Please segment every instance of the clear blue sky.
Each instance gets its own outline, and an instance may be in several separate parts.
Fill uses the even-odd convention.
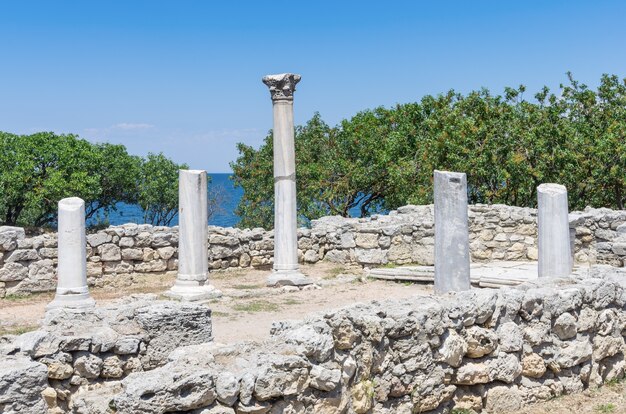
[[[330,125],[363,109],[414,101],[426,94],[436,94],[452,88],[464,92],[485,86],[498,93],[506,86],[527,85],[529,97],[545,84],[553,88],[566,80],[565,72],[571,70],[577,79],[594,87],[603,72],[626,76],[626,2],[622,1],[367,1],[241,1],[223,2],[197,1],[62,1],[0,0],[0,130],[22,134],[43,130],[77,134],[89,140],[123,143],[131,153],[163,152],[177,161],[213,172],[229,172],[228,162],[236,158],[236,141],[258,146],[271,126],[271,100],[260,78],[269,73],[294,72],[303,75],[295,99],[295,122],[304,124],[317,110]]]

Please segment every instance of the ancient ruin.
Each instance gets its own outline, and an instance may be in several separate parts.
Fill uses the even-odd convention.
[[[85,210],[84,201],[76,197],[62,199],[58,204],[58,237],[59,241],[58,260],[58,279],[55,298],[47,307],[52,308],[61,307],[74,308],[87,308],[95,306],[94,300],[90,297],[87,284],[86,255]]]
[[[207,238],[208,232],[207,223],[207,180],[206,171],[190,170],[180,170],[179,175],[179,235],[178,258],[178,272],[176,284],[165,294],[170,297],[187,301],[201,300],[219,296],[220,292],[208,283],[208,253]]]
[[[297,248],[297,215],[296,192],[296,177],[293,108],[293,96],[296,85],[301,79],[300,75],[286,73],[265,76],[262,81],[269,87],[273,106],[273,140],[274,162],[273,170],[274,176],[274,203],[275,217],[274,224],[275,240],[273,272],[268,278],[267,284],[271,286],[280,285],[294,285],[299,286],[311,284],[310,280],[299,271]]]
[[[626,369],[624,334],[626,327],[626,211],[592,209],[568,214],[567,191],[562,185],[545,184],[538,186],[538,209],[493,205],[468,205],[466,173],[434,171],[434,205],[401,207],[396,211],[364,218],[325,217],[313,221],[310,228],[297,229],[293,96],[300,75],[284,74],[263,77],[272,95],[274,123],[275,230],[207,227],[207,172],[187,169],[179,172],[179,228],[126,224],[85,235],[85,205],[78,197],[59,201],[58,232],[26,237],[24,229],[0,226],[0,296],[57,290],[38,329],[21,334],[0,336],[0,413],[95,414],[174,413],[213,414],[368,414],[395,414],[467,412],[512,413],[523,406],[625,377]],[[357,266],[363,277],[434,284],[434,291],[408,298],[384,297],[335,309],[324,309],[301,320],[276,321],[265,340],[222,343],[214,335],[211,305],[230,300],[209,283],[209,269],[274,267],[264,289],[274,295],[291,291],[309,295],[309,290],[324,289],[324,280],[300,273],[300,264],[323,261]],[[159,275],[167,271],[178,271],[174,285],[166,293],[131,295],[96,307],[87,285],[105,286],[136,273]]]
[[[537,187],[538,203],[538,249],[539,277],[564,277],[570,274],[573,263],[570,242],[567,189],[563,185],[553,184],[543,184]]]
[[[470,289],[470,261],[467,198],[467,181],[465,173],[460,173],[441,171],[434,171],[434,200],[435,222],[435,249],[434,256],[435,272],[434,283],[436,292],[441,294],[453,291],[461,291]]]

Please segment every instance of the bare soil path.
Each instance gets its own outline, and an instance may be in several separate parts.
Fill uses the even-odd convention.
[[[364,271],[360,268],[350,268],[330,263],[302,266],[302,271],[320,285],[321,289],[289,291],[265,287],[265,280],[271,270],[241,269],[212,272],[209,277],[212,283],[225,294],[221,299],[212,300],[207,304],[212,310],[213,331],[216,342],[227,343],[243,340],[259,340],[269,336],[273,321],[301,319],[310,314],[342,307],[353,303],[430,294],[433,285],[425,284],[400,283],[363,278]],[[53,293],[44,293],[21,298],[0,299],[0,334],[25,332],[36,329],[45,312],[45,306],[53,299]],[[132,275],[131,285],[128,276],[115,283],[113,287],[91,289],[92,295],[100,305],[121,297],[138,293],[164,293],[174,282],[176,273],[167,273],[159,275]]]

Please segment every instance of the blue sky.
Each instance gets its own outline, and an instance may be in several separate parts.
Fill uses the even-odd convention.
[[[367,108],[419,100],[424,94],[437,94],[452,88],[464,92],[486,86],[499,94],[505,86],[527,85],[529,97],[545,84],[553,88],[565,81],[568,69],[581,81],[595,87],[602,73],[613,73],[625,78],[626,2],[622,1],[323,1],[221,2],[199,1],[56,1],[0,0],[0,130],[25,134],[43,130],[77,134],[89,140],[123,143],[131,153],[163,152],[174,160],[213,172],[229,172],[228,162],[236,158],[236,142],[258,146],[271,126],[271,100],[260,78],[269,73],[294,72],[303,75],[295,97],[295,122],[304,124],[317,110],[330,125]]]

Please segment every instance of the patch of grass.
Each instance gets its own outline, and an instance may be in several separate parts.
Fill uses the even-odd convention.
[[[220,317],[225,317],[230,316],[230,314],[226,312],[214,311],[212,311],[211,314],[211,316]]]
[[[613,378],[612,380],[606,381],[604,385],[605,385],[608,387],[614,387],[624,382],[625,378]]]
[[[10,327],[4,328],[0,327],[0,336],[7,335],[19,335],[39,329],[38,328],[38,326],[34,325],[25,325],[27,326],[14,327]]]
[[[30,299],[34,299],[37,295],[37,294],[32,293],[30,294],[9,294],[5,296],[5,297],[1,299],[7,301],[12,302],[18,302],[25,301]]]
[[[605,404],[596,405],[595,410],[596,411],[600,413],[611,413],[615,412],[616,407],[615,404],[609,403]]]
[[[232,286],[233,289],[244,290],[250,290],[257,289],[263,287],[262,285],[254,284],[240,284]]]
[[[451,414],[475,414],[475,411],[469,409],[463,408],[453,408],[451,412]]]
[[[297,300],[292,298],[287,298],[289,299],[285,299],[282,303],[285,305],[296,305],[301,303],[301,302]]]
[[[253,301],[255,302],[242,303],[234,305],[233,308],[236,311],[251,312],[249,313],[258,312],[270,312],[277,311],[281,308],[277,304],[266,301]]]
[[[322,277],[326,280],[337,278],[336,277],[339,275],[345,272],[345,268],[343,267],[335,267],[333,268],[328,270],[326,275]]]

